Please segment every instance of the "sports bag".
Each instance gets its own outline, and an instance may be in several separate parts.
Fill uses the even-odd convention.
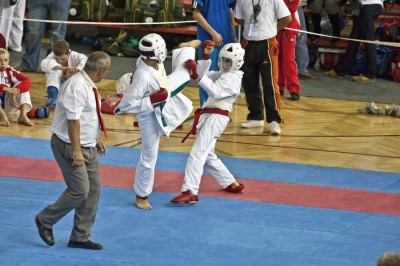
[[[119,105],[122,99],[123,95],[124,94],[110,94],[106,99],[102,101],[101,106],[101,111],[102,113],[115,114],[115,111],[116,109]]]
[[[389,47],[380,45],[377,45],[376,48],[377,57],[376,58],[376,76],[380,78],[390,78],[389,67],[390,67],[390,63],[393,59],[396,54]],[[365,64],[365,52],[364,48],[360,48],[356,56],[356,59],[355,64],[351,73],[353,75],[357,75],[361,74],[364,70]]]
[[[400,27],[399,29],[400,23],[400,19],[395,19],[387,23],[384,23],[383,26],[381,38],[381,41],[395,42],[399,42],[400,40]]]
[[[99,22],[104,21],[107,17],[109,6],[109,0],[91,0],[92,2],[93,7],[91,16],[91,20],[94,21]]]
[[[71,3],[69,11],[69,19],[90,21],[91,17],[91,0],[72,0]]]
[[[107,16],[109,5],[108,0],[72,0],[69,11],[69,17],[70,19],[90,21],[95,21],[97,22],[105,20]]]
[[[396,82],[400,82],[400,53],[395,59],[390,62],[390,76],[392,80]]]
[[[186,13],[184,8],[182,4],[177,0],[134,0],[130,1],[126,1],[125,14],[124,22],[150,23],[149,24],[156,22],[170,22],[182,20],[186,19]],[[176,27],[176,24],[160,24],[159,27]],[[154,26],[152,25],[144,25],[147,26]]]
[[[335,53],[323,52],[320,54],[319,61],[319,67],[320,69],[329,70],[333,69],[337,62],[338,62],[339,58],[342,55],[339,53]]]

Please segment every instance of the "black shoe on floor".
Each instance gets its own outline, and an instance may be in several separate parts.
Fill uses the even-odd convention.
[[[280,90],[280,95],[283,96],[284,94],[284,90]]]
[[[54,239],[52,229],[48,229],[43,226],[40,222],[37,216],[35,218],[36,226],[37,224],[39,234],[41,238],[47,245],[52,246],[54,245]]]
[[[68,247],[75,248],[81,248],[95,250],[100,250],[104,247],[101,244],[87,240],[88,241],[77,242],[73,241],[69,241],[68,243]]]
[[[300,95],[297,93],[291,93],[291,98],[290,99],[294,101],[298,101],[300,99]]]

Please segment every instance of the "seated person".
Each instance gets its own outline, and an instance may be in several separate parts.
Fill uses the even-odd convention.
[[[18,122],[32,127],[35,124],[28,118],[27,114],[32,107],[29,91],[31,83],[31,79],[20,72],[9,66],[9,53],[5,48],[0,48],[0,106],[1,104],[0,113],[0,126],[10,127],[10,121],[18,121]]]
[[[87,59],[86,55],[76,52],[70,50],[70,47],[68,42],[64,40],[59,40],[54,43],[53,47],[53,51],[47,57],[41,61],[41,69],[45,72],[46,84],[48,99],[45,106],[55,106],[59,88],[64,81],[76,73],[83,69]]]

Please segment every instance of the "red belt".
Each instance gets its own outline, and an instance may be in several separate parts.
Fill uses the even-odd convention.
[[[205,113],[211,113],[218,114],[222,115],[227,116],[229,115],[229,111],[220,109],[221,108],[210,108],[200,109],[200,108],[195,110],[195,116],[191,131],[188,132],[186,136],[182,139],[181,143],[184,143],[185,141],[190,135],[191,134],[195,135],[196,133],[197,126],[201,115]]]

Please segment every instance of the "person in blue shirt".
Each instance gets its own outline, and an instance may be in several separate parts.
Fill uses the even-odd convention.
[[[221,0],[217,1],[213,0],[193,0],[192,4],[193,14],[193,18],[198,22],[197,27],[197,39],[203,42],[207,40],[211,40],[215,42],[216,45],[212,54],[210,56],[211,62],[210,70],[218,70],[217,64],[220,50],[226,43],[232,43],[237,41],[236,36],[233,17],[232,15],[236,0]],[[200,107],[202,106],[208,98],[207,92],[199,86]],[[203,50],[198,48],[198,58],[203,58]]]

